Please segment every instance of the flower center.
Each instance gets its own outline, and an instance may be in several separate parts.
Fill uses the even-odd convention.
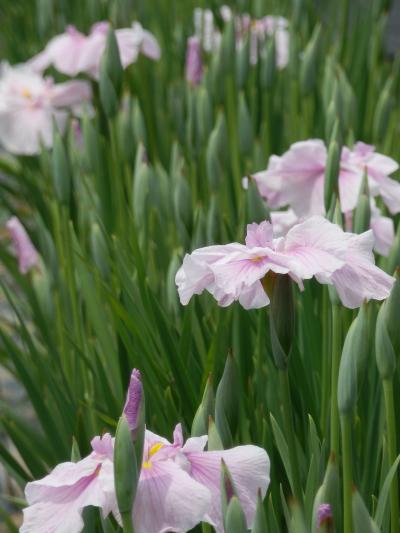
[[[32,94],[29,89],[25,88],[22,91],[22,96],[28,99],[32,99]]]
[[[152,468],[152,463],[150,460],[160,449],[164,447],[164,443],[159,442],[151,446],[151,447],[148,452],[148,456],[146,461],[143,462],[142,467],[146,469],[148,469]]]

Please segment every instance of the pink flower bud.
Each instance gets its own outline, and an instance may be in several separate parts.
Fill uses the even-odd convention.
[[[39,256],[28,235],[18,218],[14,216],[7,222],[6,226],[10,233],[13,244],[14,245],[18,261],[20,274],[25,274],[32,268],[39,264]]]
[[[190,36],[187,42],[186,61],[186,79],[191,85],[196,86],[201,82],[203,74],[203,65],[202,61],[200,40],[195,36]]]

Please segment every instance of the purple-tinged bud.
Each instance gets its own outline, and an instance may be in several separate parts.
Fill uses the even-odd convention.
[[[187,42],[186,59],[186,78],[187,82],[194,86],[199,85],[202,79],[203,75],[203,67],[201,51],[201,44],[199,38],[195,36],[189,37]]]
[[[39,265],[39,256],[37,251],[31,241],[25,229],[17,217],[14,216],[5,224],[10,234],[17,256],[20,274],[26,274],[30,269]]]
[[[332,508],[330,504],[321,504],[318,509],[317,514],[317,527],[318,529],[325,526],[329,526],[333,525],[333,519]]]
[[[140,423],[140,415],[142,399],[143,395],[143,391],[140,371],[136,369],[133,369],[127,394],[127,397],[123,412],[127,420],[129,427],[131,431],[135,431]]]

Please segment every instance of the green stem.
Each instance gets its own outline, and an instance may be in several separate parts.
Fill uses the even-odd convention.
[[[393,388],[393,379],[383,379],[383,387],[385,403],[388,446],[388,452],[390,467],[395,461],[397,456],[396,425]],[[390,499],[391,519],[391,533],[398,533],[399,529],[398,525],[399,521],[399,497],[397,473],[396,472],[391,485]]]
[[[282,405],[283,411],[284,424],[288,449],[293,484],[292,489],[295,497],[301,506],[303,505],[303,495],[300,480],[300,472],[296,447],[296,443],[291,402],[288,371],[287,369],[279,369],[279,374]]]
[[[323,434],[325,434],[327,429],[330,391],[330,364],[331,360],[330,345],[331,347],[330,338],[330,311],[329,294],[326,286],[324,287],[322,304],[323,336],[322,366],[321,373],[321,406],[320,423]]]
[[[132,512],[127,512],[129,513],[125,513],[121,514],[121,517],[123,525],[123,529],[124,533],[134,533],[134,529],[132,517]]]
[[[352,533],[353,529],[352,520],[352,457],[351,434],[351,413],[346,413],[341,415],[340,419],[342,434],[342,451],[343,473],[343,501],[344,523],[343,533]]]
[[[341,322],[340,309],[338,305],[334,304],[332,306],[332,356],[331,379],[331,416],[330,425],[331,450],[336,456],[338,455],[340,440],[340,429],[337,396],[337,389],[341,350]]]

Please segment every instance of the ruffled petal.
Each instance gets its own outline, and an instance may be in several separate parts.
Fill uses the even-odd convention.
[[[211,494],[207,488],[193,479],[177,464],[171,460],[153,461],[147,468],[142,468],[141,475],[134,504],[133,515],[135,533],[165,533],[170,531],[183,533],[191,529],[202,521],[211,503]]]
[[[215,527],[218,533],[224,532],[221,508],[220,480],[221,476],[221,459],[224,460],[231,474],[235,488],[246,516],[248,527],[251,527],[255,513],[258,489],[264,498],[269,484],[270,461],[264,449],[251,445],[247,446],[241,446],[225,451],[200,452],[188,453],[187,457],[191,465],[191,476],[210,490],[212,497],[211,506],[208,511],[206,521]]]
[[[370,226],[373,232],[375,240],[375,244],[374,247],[375,251],[383,256],[387,256],[389,253],[394,241],[395,236],[394,225],[392,218],[381,216],[376,216],[371,218]]]
[[[14,108],[10,107],[6,110],[0,112],[0,142],[6,150],[14,154],[29,155],[34,155],[40,153],[41,149],[41,142],[47,147],[52,147],[53,123],[53,118],[55,119],[60,131],[64,131],[66,126],[68,116],[67,112],[61,111],[55,112],[48,108],[36,107],[26,107]]]
[[[290,229],[284,242],[284,253],[287,254],[290,260],[290,270],[298,277],[302,279],[308,279],[318,274],[330,274],[345,265],[345,256],[349,240],[352,236],[343,232],[339,226],[331,223],[322,217],[311,217]]]
[[[82,81],[70,81],[53,86],[50,96],[51,103],[56,107],[70,107],[90,101],[91,97],[91,89],[89,83]]]
[[[29,505],[24,511],[24,521],[21,529],[21,533],[73,533],[81,531],[83,524],[81,516],[83,509],[88,506],[101,507],[104,517],[111,511],[117,513],[117,506],[114,491],[113,463],[108,459],[98,460],[94,454],[76,463],[63,463],[59,465],[47,476],[41,480],[28,483],[25,490],[25,494]]]
[[[331,280],[335,286],[342,303],[347,307],[354,308],[361,306],[363,302],[371,299],[380,300],[386,299],[389,295],[395,279],[380,269],[375,265],[372,250],[374,243],[374,237],[371,229],[360,235],[353,235],[347,253],[347,260],[345,265],[333,273]]]

